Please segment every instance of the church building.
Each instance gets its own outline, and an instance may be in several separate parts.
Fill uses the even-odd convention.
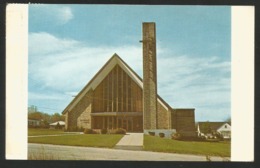
[[[143,44],[143,79],[139,77],[137,73],[131,68],[115,53],[107,62],[88,83],[69,104],[63,111],[62,114],[65,115],[65,129],[70,130],[77,128],[104,129],[110,129],[124,128],[128,132],[146,132],[150,130],[173,130],[184,134],[191,135],[195,134],[195,125],[194,108],[185,108],[177,109],[173,108],[160,97],[157,93],[156,50],[155,23],[143,23],[143,40],[141,41]]]

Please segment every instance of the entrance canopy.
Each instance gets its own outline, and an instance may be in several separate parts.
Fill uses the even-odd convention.
[[[141,112],[94,112],[96,113],[91,113],[91,116],[141,116],[144,114]]]

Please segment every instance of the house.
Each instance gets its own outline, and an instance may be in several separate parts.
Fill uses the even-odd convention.
[[[63,129],[65,128],[65,122],[63,121],[59,121],[49,124],[50,125],[50,129]],[[60,128],[58,128],[58,127],[59,127]]]
[[[197,129],[198,136],[205,136],[207,138],[214,138],[216,133],[218,133],[222,135],[224,139],[231,139],[231,123],[227,122],[198,122]]]
[[[40,127],[41,121],[39,120],[32,119],[28,119],[28,127]]]

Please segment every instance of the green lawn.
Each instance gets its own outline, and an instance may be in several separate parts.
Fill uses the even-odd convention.
[[[51,144],[62,145],[77,146],[96,147],[105,147],[110,148],[114,147],[117,143],[123,136],[124,135],[118,135],[112,134],[114,135],[95,134],[83,134],[79,135],[70,135],[58,136],[38,137],[29,137],[28,140],[29,143],[36,143]]]
[[[32,136],[43,135],[51,135],[62,134],[66,133],[62,130],[50,129],[31,128],[28,128],[28,136]]]
[[[166,139],[158,137],[146,135],[144,137],[144,149],[148,151],[166,152],[177,153],[195,154],[204,155],[217,156],[226,157],[230,157],[231,153],[231,146],[230,142],[206,142],[186,141],[179,141],[170,139]]]

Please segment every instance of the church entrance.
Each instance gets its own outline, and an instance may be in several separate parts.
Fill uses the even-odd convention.
[[[93,116],[92,119],[92,128],[95,129],[113,129],[122,128],[126,130],[128,132],[142,132],[143,130],[143,120],[142,116]]]

